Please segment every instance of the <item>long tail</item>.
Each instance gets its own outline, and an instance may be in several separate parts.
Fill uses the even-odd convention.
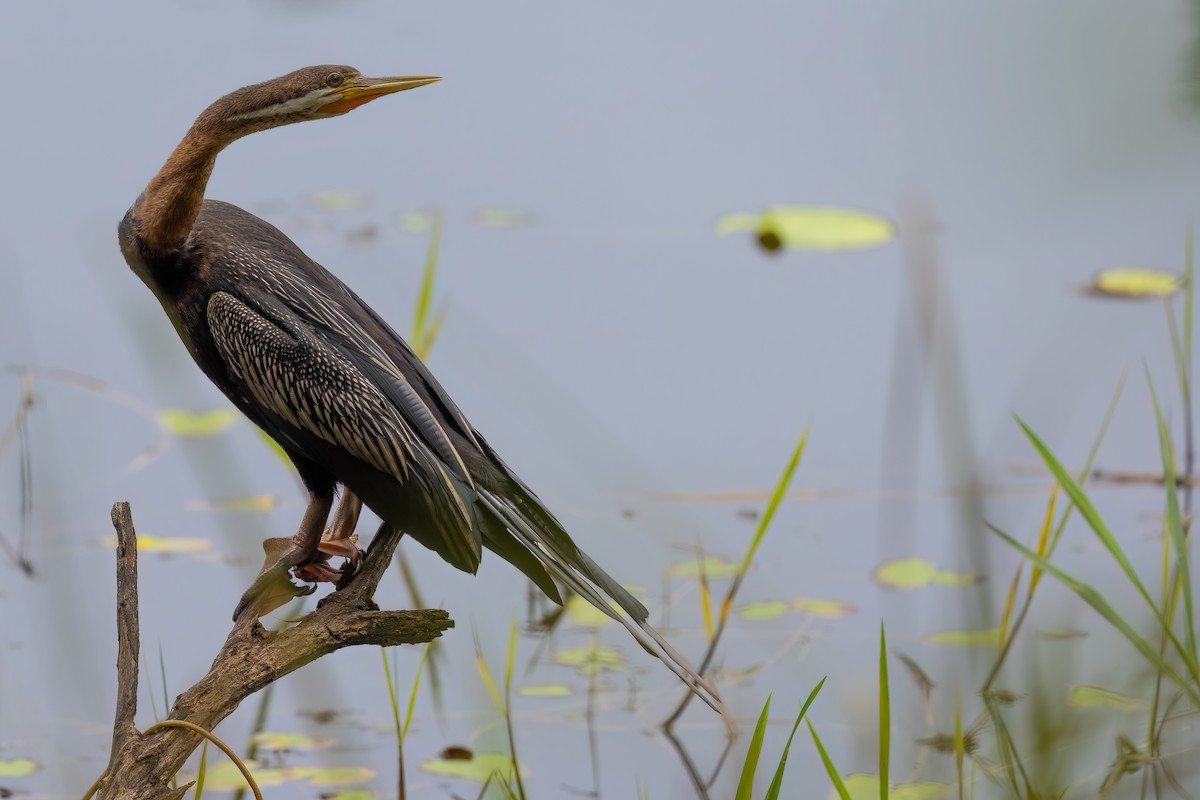
[[[555,576],[598,609],[623,625],[646,651],[661,660],[693,693],[721,715],[725,715],[724,704],[712,683],[698,672],[647,620],[649,612],[642,604],[578,548],[555,519],[532,496],[522,497],[528,490],[513,492],[517,502],[498,496],[478,484],[475,489],[484,505],[503,521],[521,543],[538,557]],[[603,595],[608,595],[625,613],[619,613]]]

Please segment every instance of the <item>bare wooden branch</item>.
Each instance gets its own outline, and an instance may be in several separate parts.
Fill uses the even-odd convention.
[[[116,558],[118,655],[117,660],[117,700],[109,772],[112,772],[116,756],[130,739],[137,734],[135,723],[137,704],[138,665],[140,641],[138,607],[137,566],[137,542],[129,504],[125,502],[118,502],[111,509],[111,517],[117,538]]]
[[[454,624],[443,610],[379,611],[371,599],[402,534],[388,526],[381,526],[359,570],[343,589],[323,599],[318,608],[291,628],[270,633],[255,620],[236,623],[208,672],[201,680],[177,697],[168,719],[185,720],[210,731],[249,695],[320,657],[343,647],[364,644],[386,646],[430,642]],[[114,734],[114,750],[108,776],[98,796],[108,800],[177,800],[186,788],[171,790],[169,783],[201,740],[189,730],[171,728],[145,737],[132,728],[132,718],[126,715],[124,691],[136,692],[136,594],[132,612],[135,655],[119,678],[122,682],[117,720],[119,725],[127,721],[126,735]],[[114,520],[120,538],[122,525],[128,524],[128,534],[132,542],[133,530],[126,503],[114,506]],[[125,552],[135,559],[137,550],[131,544]],[[125,515],[118,523],[118,510],[123,507]]]

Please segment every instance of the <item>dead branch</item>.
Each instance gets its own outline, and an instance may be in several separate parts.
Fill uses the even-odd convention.
[[[318,658],[343,647],[365,644],[388,646],[429,642],[454,625],[444,610],[380,611],[371,599],[402,534],[386,524],[377,533],[358,572],[344,589],[329,595],[294,627],[271,633],[254,620],[237,623],[222,646],[207,675],[177,698],[167,719],[188,721],[210,731],[248,696]],[[134,724],[138,667],[138,630],[136,540],[128,503],[117,503],[111,512],[118,539],[118,701],[110,766],[98,795],[101,800],[179,800],[187,788],[171,789],[169,783],[201,740],[197,734],[182,728],[165,729],[148,736],[139,733]]]

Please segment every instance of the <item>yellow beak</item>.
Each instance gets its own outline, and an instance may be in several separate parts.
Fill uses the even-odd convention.
[[[441,77],[425,76],[404,76],[400,77],[374,78],[359,77],[336,90],[339,97],[321,108],[320,112],[332,114],[342,114],[384,95],[415,88],[439,81]]]

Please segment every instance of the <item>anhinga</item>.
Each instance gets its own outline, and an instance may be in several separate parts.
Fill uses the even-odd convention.
[[[721,706],[712,687],[647,622],[648,610],[577,547],[555,517],[493,451],[406,343],[359,297],[270,224],[233,205],[203,198],[218,152],[241,136],[287,124],[341,115],[378,97],[436,82],[434,77],[367,78],[347,66],[314,66],[232,92],[205,109],[118,226],[121,249],[132,270],[153,290],[196,363],[228,398],[287,452],[311,496],[299,528],[278,560],[263,571],[243,597],[234,615],[260,614],[267,591],[293,574],[308,580],[336,580],[340,574],[325,562],[330,555],[345,556],[352,567],[360,556],[353,533],[362,503],[462,571],[476,573],[484,546],[514,565],[556,602],[562,601],[552,575],[618,621],[710,705]],[[331,523],[329,518],[338,484],[345,492]]]

